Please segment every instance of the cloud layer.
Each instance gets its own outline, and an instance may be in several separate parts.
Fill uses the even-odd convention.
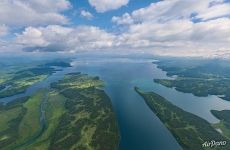
[[[1,50],[21,48],[25,51],[30,52],[38,51],[39,52],[75,52],[88,50],[131,51],[142,51],[159,55],[181,56],[230,57],[230,3],[223,0],[195,0],[191,1],[179,0],[167,0],[149,4],[149,6],[135,10],[129,13],[125,13],[120,16],[111,17],[111,21],[114,25],[115,32],[109,32],[102,28],[90,25],[77,25],[67,26],[68,18],[61,13],[63,11],[71,8],[71,4],[65,0],[59,0],[53,5],[53,0],[32,0],[25,3],[20,0],[4,0],[0,2],[0,36],[5,36],[9,31],[8,26],[16,25],[25,27],[23,31],[16,33],[12,43],[7,46],[7,42],[0,41]],[[128,4],[129,0],[119,0],[115,1],[109,0],[89,0],[89,3],[100,13],[116,9]],[[81,10],[80,15],[90,21],[97,17],[85,10]],[[11,19],[1,15],[12,9],[17,10],[9,13]],[[20,20],[15,18],[25,18]],[[1,45],[5,45],[3,49]]]
[[[24,0],[1,0],[0,3],[0,24],[4,24],[8,26],[26,26],[31,25],[35,26],[39,25],[60,24],[65,24],[69,21],[68,20],[65,16],[60,14],[60,12],[64,11],[70,7],[70,3],[66,0],[29,0],[25,2]]]
[[[197,0],[192,1],[172,0],[168,1],[161,1],[157,3],[153,3],[147,7],[136,10],[131,13],[126,13],[119,17],[115,16],[111,20],[118,25],[127,27],[127,31],[120,36],[131,46],[146,49],[152,49],[153,53],[164,55],[184,55],[193,56],[198,55],[205,56],[222,55],[224,51],[228,56],[230,52],[230,18],[229,20],[230,12],[230,4],[226,3],[222,0]]]
[[[111,34],[110,34],[103,30],[96,27],[90,26],[79,26],[74,28],[64,27],[57,25],[49,25],[51,26],[37,28],[31,27],[26,28],[24,32],[22,34],[18,34],[16,39],[16,43],[19,44],[24,45],[24,50],[27,51],[63,51],[74,52],[86,50],[90,50],[105,49],[113,46],[113,42],[115,38],[115,36]]]

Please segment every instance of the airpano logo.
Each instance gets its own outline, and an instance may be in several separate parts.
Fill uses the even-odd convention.
[[[217,141],[213,140],[211,141],[207,141],[202,144],[202,147],[212,147],[210,148],[214,147],[219,146],[224,146],[228,143],[225,141]]]

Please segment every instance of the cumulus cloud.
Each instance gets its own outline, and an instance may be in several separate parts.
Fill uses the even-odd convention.
[[[112,18],[112,22],[117,23],[119,25],[129,24],[133,24],[134,22],[134,21],[130,14],[126,13],[121,17],[113,16]]]
[[[199,13],[196,17],[197,18],[202,18],[200,19],[205,20],[212,19],[218,17],[230,16],[230,6],[229,4],[225,4],[223,3],[221,4],[217,4],[213,6],[209,7],[205,10]]]
[[[223,52],[230,52],[230,17],[229,19],[230,12],[229,10],[230,4],[222,0],[196,0],[192,1],[174,0],[166,1],[168,0],[150,4],[147,7],[136,10],[131,13],[126,13],[119,17],[113,16],[112,21],[121,26],[126,25],[127,31],[120,35],[121,43],[128,45],[132,48],[136,48],[148,50],[156,54],[165,55],[172,55],[179,56],[177,55],[198,56],[210,56],[223,55]]]
[[[81,10],[80,13],[81,16],[87,19],[92,19],[94,17],[90,12],[85,10]]]
[[[132,22],[139,23],[148,21],[155,22],[165,22],[174,19],[198,19],[205,20],[226,16],[230,17],[230,4],[225,2],[223,1],[225,0],[201,0],[203,1],[197,0],[190,1],[176,0],[165,0],[167,1],[162,1],[155,3],[153,3],[146,7],[134,11],[130,14],[126,13],[122,16],[120,17],[114,16],[112,20],[114,22],[118,24],[125,24],[130,23],[130,19]]]
[[[24,50],[27,51],[46,51],[44,52],[50,51],[54,52],[55,51],[60,51],[73,52],[85,50],[92,50],[97,49],[97,50],[109,48],[113,46],[115,37],[114,35],[110,34],[103,30],[97,27],[91,26],[78,26],[74,28],[64,27],[57,25],[49,25],[51,26],[37,28],[33,27],[29,27],[25,29],[25,31],[20,34],[17,34],[16,43],[24,46]]]
[[[211,57],[215,56],[224,57],[230,57],[230,10],[229,12],[230,3],[223,0],[195,0],[191,1],[179,0],[166,0],[153,3],[146,7],[135,10],[130,13],[125,13],[120,16],[116,16],[112,17],[112,21],[117,25],[113,26],[123,32],[108,32],[101,28],[94,26],[73,26],[69,27],[61,25],[62,24],[57,25],[37,26],[37,24],[33,24],[25,28],[25,30],[16,34],[16,38],[10,48],[13,49],[12,45],[16,44],[18,49],[21,48],[25,51],[30,52],[54,52],[58,51],[65,52],[73,52],[89,50],[110,50],[115,51],[119,50],[126,51],[143,51],[159,55],[188,56],[200,56]],[[108,0],[104,1],[91,0],[91,1],[98,12],[103,12],[121,7],[124,3],[118,7],[117,5],[120,1],[113,2]],[[35,8],[40,12],[44,13],[52,11],[60,15],[60,12],[69,8],[70,7],[67,2],[64,8],[58,5],[50,10],[46,8]],[[87,18],[91,18],[92,14],[89,12],[81,10],[80,15]],[[2,44],[6,48],[7,43],[0,42],[0,48]],[[0,34],[4,30],[0,28]],[[5,27],[9,26],[5,22]],[[62,0],[63,4],[66,0]],[[110,7],[109,3],[113,5]]]
[[[27,27],[29,28],[26,28],[24,32],[23,31],[22,35],[18,34],[17,37],[17,42],[24,45],[30,45],[35,46],[44,45],[48,43],[42,38],[42,32],[38,29],[31,27]]]
[[[51,26],[37,28],[35,27],[28,27],[21,34],[17,34],[16,42],[24,46],[24,51],[64,51],[73,52],[87,50],[141,50],[159,55],[192,56],[214,56],[226,54],[230,51],[230,18],[222,13],[216,12],[212,14],[206,13],[211,9],[224,5],[230,5],[219,0],[211,0],[197,1],[197,4],[188,1],[176,0],[171,0],[169,1],[162,1],[155,3],[153,3],[148,6],[123,15],[119,17],[113,17],[112,21],[116,23],[121,27],[126,26],[125,31],[119,34],[111,33],[97,27],[91,26],[66,27],[49,25]],[[200,19],[200,21],[194,21],[194,19]]]
[[[102,13],[108,11],[117,9],[123,6],[128,4],[129,0],[88,0],[90,5],[95,8],[97,12]]]
[[[61,14],[61,12],[70,8],[71,6],[68,0],[31,0],[27,1],[21,0],[1,0],[0,3],[0,24],[4,24],[8,26],[32,26],[39,25],[60,24],[65,24],[69,21],[68,20],[65,16]]]

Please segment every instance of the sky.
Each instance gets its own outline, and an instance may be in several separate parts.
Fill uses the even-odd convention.
[[[98,52],[131,53],[140,52],[163,56],[172,56],[211,57],[230,58],[230,0],[133,0],[39,0],[0,0],[0,55],[10,53],[16,55],[23,53],[37,54],[38,53],[49,54],[47,53],[73,54],[81,52]]]

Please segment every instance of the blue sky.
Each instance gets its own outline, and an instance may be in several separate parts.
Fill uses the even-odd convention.
[[[72,8],[72,9],[67,12],[66,11],[66,15],[70,16],[72,24],[75,25],[91,25],[96,26],[107,29],[107,30],[111,30],[111,28],[114,24],[111,22],[111,18],[114,16],[119,16],[127,12],[129,13],[137,9],[145,7],[154,2],[157,2],[157,0],[130,0],[128,4],[128,5],[123,6],[118,9],[114,10],[111,10],[105,13],[99,13],[91,6],[87,0],[71,0]],[[87,19],[82,17],[79,15],[81,10],[85,10],[88,11],[94,15],[94,18],[90,20]]]
[[[164,0],[160,1],[154,0],[72,0],[32,0],[28,1],[20,0],[0,0],[0,54],[7,53],[13,53],[16,55],[22,53],[44,53],[49,52],[71,54],[86,51],[126,53],[142,52],[156,55],[189,57],[213,57],[230,58],[230,0],[194,0],[190,1],[184,0]]]

